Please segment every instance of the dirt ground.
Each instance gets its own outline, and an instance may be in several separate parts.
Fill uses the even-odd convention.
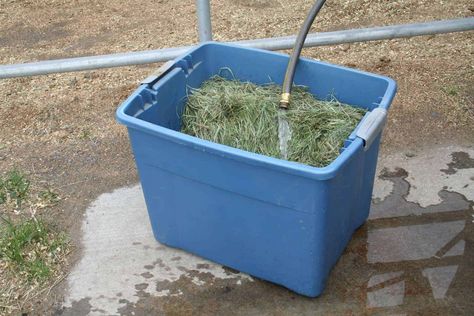
[[[100,194],[118,187],[136,183],[138,179],[125,128],[116,123],[114,114],[117,107],[157,65],[151,65],[3,80],[0,81],[0,173],[16,168],[24,171],[35,181],[48,184],[55,188],[63,199],[57,207],[44,210],[42,215],[70,233],[76,246],[82,215],[87,205]],[[474,32],[452,34],[305,49],[302,55],[390,76],[398,82],[398,93],[391,110],[383,142],[383,154],[402,151],[408,153],[417,149],[443,143],[472,144],[474,137]],[[194,1],[159,0],[154,2],[114,0],[109,1],[12,0],[0,2],[0,63],[7,64],[68,57],[152,49],[192,44],[197,41]],[[368,1],[337,0],[328,2],[315,23],[314,31],[326,31],[474,16],[474,6],[471,0],[449,1],[408,0],[388,1],[382,0]],[[295,34],[312,1],[244,0],[211,1],[214,39],[224,41]],[[47,298],[38,297],[36,302],[29,302],[25,309],[33,314],[48,310],[62,298],[61,284]],[[71,265],[80,252],[78,246],[70,260]]]

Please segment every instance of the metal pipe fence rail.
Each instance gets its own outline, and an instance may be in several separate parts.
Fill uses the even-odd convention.
[[[0,66],[0,79],[87,70],[145,64],[167,61],[183,54],[193,46],[178,47],[153,50],[84,57],[61,59],[20,64],[4,65]],[[315,33],[308,34],[305,43],[305,47],[309,47],[347,43],[372,41],[428,35],[474,30],[474,17],[457,19],[398,25],[345,30],[339,31]],[[229,42],[239,45],[270,50],[281,50],[293,47],[296,36],[279,37]],[[199,38],[204,41],[212,38],[210,23],[209,6],[205,4],[206,0],[197,0],[198,12]]]

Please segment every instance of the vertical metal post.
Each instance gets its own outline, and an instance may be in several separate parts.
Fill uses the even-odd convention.
[[[210,12],[210,5],[209,0],[196,0],[197,13],[198,23],[198,33],[200,42],[211,41],[212,39],[211,19]]]

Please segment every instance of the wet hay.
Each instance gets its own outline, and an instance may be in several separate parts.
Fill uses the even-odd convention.
[[[280,87],[276,85],[259,86],[252,83],[226,79],[216,76],[205,82],[199,89],[194,89],[189,97],[183,116],[182,132],[207,140],[252,152],[274,157],[281,158],[279,147],[277,118],[280,93]],[[291,107],[285,114],[291,130],[291,137],[288,143],[288,160],[302,163],[318,167],[326,166],[338,156],[340,148],[361,119],[366,111],[362,109],[349,106],[340,103],[336,100],[326,101],[316,100],[310,92],[304,87],[295,87],[292,92]]]

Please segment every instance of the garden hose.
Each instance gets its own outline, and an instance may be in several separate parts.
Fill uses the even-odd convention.
[[[291,90],[295,73],[296,66],[298,61],[307,35],[316,16],[319,12],[324,4],[326,0],[317,0],[314,4],[307,16],[297,36],[293,50],[289,60],[284,79],[282,89],[280,104],[280,108],[284,109],[288,108],[290,102],[290,98]]]

